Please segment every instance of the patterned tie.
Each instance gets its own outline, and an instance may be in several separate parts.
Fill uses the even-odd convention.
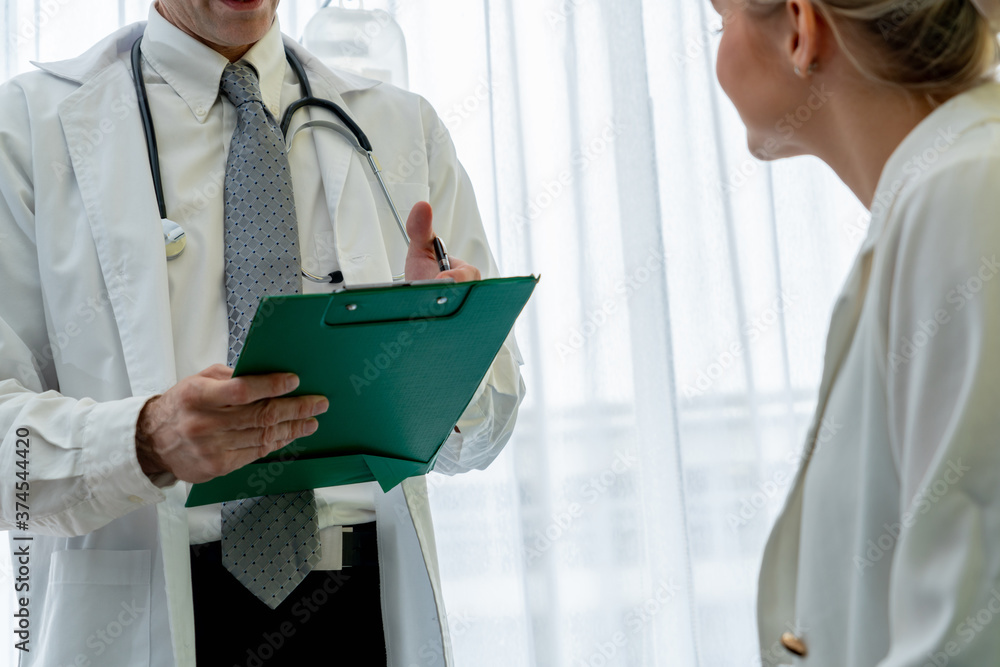
[[[228,64],[221,80],[221,91],[237,109],[237,124],[228,155],[225,189],[226,280],[230,335],[228,364],[234,367],[262,295],[299,293],[296,217],[284,140],[276,122],[263,105],[256,73],[246,64]],[[222,542],[223,564],[248,590],[271,608],[276,608],[294,589],[320,560],[316,506],[312,490],[222,503]]]

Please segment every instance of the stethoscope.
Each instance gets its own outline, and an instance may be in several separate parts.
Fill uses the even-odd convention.
[[[380,165],[373,153],[372,145],[365,134],[353,119],[338,105],[331,100],[314,97],[304,69],[298,58],[286,47],[285,51],[286,59],[298,78],[304,96],[289,105],[279,124],[289,146],[287,134],[294,112],[313,105],[330,111],[342,121],[343,126],[324,120],[312,120],[302,124],[295,132],[311,127],[320,127],[334,130],[346,138],[360,152],[364,154],[386,200],[401,234],[408,248],[410,241],[405,225],[382,177]],[[134,43],[131,50],[131,59],[139,108],[145,135],[153,183],[162,224],[168,260],[174,259],[182,253],[186,244],[185,233],[179,225],[167,218],[159,162],[159,156],[149,103],[141,71],[141,35]],[[342,283],[342,275],[339,271],[320,277],[301,268],[304,278],[317,283]],[[395,281],[402,280],[404,275],[392,276]],[[448,260],[445,253],[442,269]]]

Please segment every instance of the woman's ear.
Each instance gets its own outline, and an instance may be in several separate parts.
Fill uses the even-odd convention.
[[[787,0],[786,7],[787,16],[791,29],[786,44],[787,55],[793,71],[802,78],[808,78],[815,70],[819,64],[820,48],[820,29],[821,17],[810,0]]]

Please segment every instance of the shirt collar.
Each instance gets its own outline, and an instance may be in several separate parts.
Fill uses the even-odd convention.
[[[204,122],[219,96],[219,88],[222,75],[229,62],[227,58],[187,34],[163,18],[152,4],[150,8],[148,22],[142,44],[143,55],[149,64],[185,102],[199,122]],[[283,44],[277,17],[266,35],[252,47],[241,60],[253,66],[258,74],[263,102],[268,111],[277,119],[280,108],[280,96],[285,68]]]
[[[913,182],[926,173],[947,153],[963,134],[984,123],[1000,121],[1000,83],[986,83],[953,97],[935,110],[909,133],[892,154],[883,169],[871,208],[871,224],[863,248],[873,246],[880,237],[885,220],[899,194]]]
[[[263,103],[274,118],[279,118],[281,90],[284,78],[286,61],[283,42],[276,16],[271,27],[264,37],[251,47],[241,60],[251,65],[257,71]]]

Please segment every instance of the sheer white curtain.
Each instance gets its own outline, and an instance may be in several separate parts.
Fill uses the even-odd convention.
[[[750,158],[739,119],[714,80],[715,18],[708,0],[384,0],[365,4],[393,12],[408,38],[411,88],[429,98],[446,120],[473,181],[497,257],[505,274],[542,274],[541,285],[517,327],[528,391],[514,438],[490,469],[453,478],[431,475],[432,500],[451,630],[459,664],[480,667],[562,666],[755,665],[755,577],[764,541],[789,485],[818,383],[828,314],[867,220],[862,209],[824,166],[808,158],[764,166]],[[29,59],[72,56],[120,23],[145,17],[147,1],[5,0],[6,60],[0,74],[26,70]],[[318,2],[282,0],[280,14],[284,31],[298,36]],[[388,170],[401,156],[381,156]]]

